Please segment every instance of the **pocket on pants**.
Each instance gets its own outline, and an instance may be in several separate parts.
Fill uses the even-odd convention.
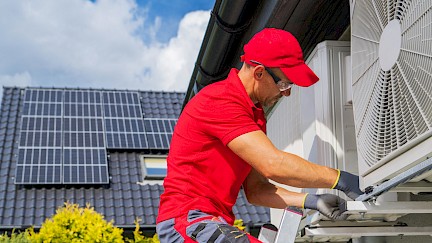
[[[244,232],[233,226],[226,224],[225,222],[208,220],[204,220],[199,222],[192,224],[186,228],[186,234],[192,239],[200,243],[236,243],[248,243],[250,242],[245,232]]]

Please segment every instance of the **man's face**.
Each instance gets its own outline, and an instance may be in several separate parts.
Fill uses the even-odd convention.
[[[266,68],[266,76],[267,80],[265,83],[265,90],[261,93],[262,97],[259,98],[260,103],[264,106],[271,106],[277,103],[282,96],[289,96],[291,92],[291,88],[293,84],[284,74],[279,68]]]

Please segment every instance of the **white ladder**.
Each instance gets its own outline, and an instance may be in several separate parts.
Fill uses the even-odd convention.
[[[284,209],[284,212],[279,227],[279,231],[275,226],[270,224],[264,225],[261,229],[258,239],[264,243],[294,243],[300,226],[301,220],[303,217],[303,210],[299,208],[295,207],[288,207]]]

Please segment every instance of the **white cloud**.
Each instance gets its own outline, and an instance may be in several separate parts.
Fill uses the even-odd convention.
[[[187,14],[180,22],[178,34],[167,43],[153,42],[147,45],[139,36],[144,33],[139,33],[146,18],[146,11],[140,10],[134,1],[101,0],[94,3],[84,0],[45,0],[41,1],[25,0],[18,1],[6,0],[0,2],[0,54],[0,85],[11,86],[19,85],[30,86],[88,87],[151,90],[170,90],[185,91],[193,69],[209,18],[209,11],[198,11]],[[150,28],[148,34],[153,35],[155,30],[164,31],[159,28],[160,20],[155,20],[154,28]]]
[[[209,17],[209,12],[205,11],[196,11],[188,14],[183,18],[179,25],[178,33],[176,37],[171,39],[168,45],[162,47],[157,55],[156,64],[152,70],[152,79],[156,81],[158,79],[164,80],[163,87],[165,89],[186,90],[191,77],[202,41]]]
[[[11,87],[12,86],[22,87],[29,86],[31,83],[31,79],[32,79],[29,73],[27,72],[23,72],[25,73],[18,73],[11,75],[0,75],[0,84]]]

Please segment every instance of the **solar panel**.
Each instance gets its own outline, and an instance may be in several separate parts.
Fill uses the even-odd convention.
[[[104,91],[86,90],[29,88],[25,90],[22,110],[21,129],[19,144],[19,152],[16,170],[15,184],[104,184],[109,183],[107,149],[168,149],[176,119],[159,119],[151,118],[143,119],[140,96],[138,92],[124,91]]]
[[[98,149],[90,149],[84,148],[80,149],[72,148],[64,148],[64,161],[63,166],[64,184],[95,184],[108,183],[109,180],[107,170],[108,172],[106,151],[104,148]]]
[[[148,118],[144,120],[145,129],[146,133],[146,137],[148,142],[148,147],[154,149],[169,149],[170,142],[172,137],[173,130],[176,123],[176,119],[162,119]]]
[[[104,132],[102,93],[98,91],[39,89],[29,89],[25,90],[21,127],[21,132],[15,182],[17,184],[103,184],[108,183],[108,171]]]
[[[63,145],[63,183],[68,184],[104,184],[109,183],[107,158],[104,135],[101,92],[97,91],[67,90],[65,92],[63,121],[64,125],[63,134],[64,134]]]
[[[25,148],[19,150],[18,161],[21,161],[21,163],[17,164],[16,173],[16,184],[57,184],[61,183],[61,173],[62,163],[61,159],[62,151],[61,149],[48,149],[42,148],[38,149],[34,148],[30,149]]]
[[[103,98],[104,104],[105,127],[107,148],[114,149],[145,149],[148,147],[146,139],[139,95],[137,92],[104,92]]]
[[[15,184],[58,184],[62,182],[62,106],[61,106],[63,91],[55,90],[29,89],[25,91],[23,109],[20,130],[21,128],[17,165],[15,173]]]
[[[26,89],[25,91],[24,98],[24,102],[62,102],[63,96],[63,90],[59,90],[41,89]]]

